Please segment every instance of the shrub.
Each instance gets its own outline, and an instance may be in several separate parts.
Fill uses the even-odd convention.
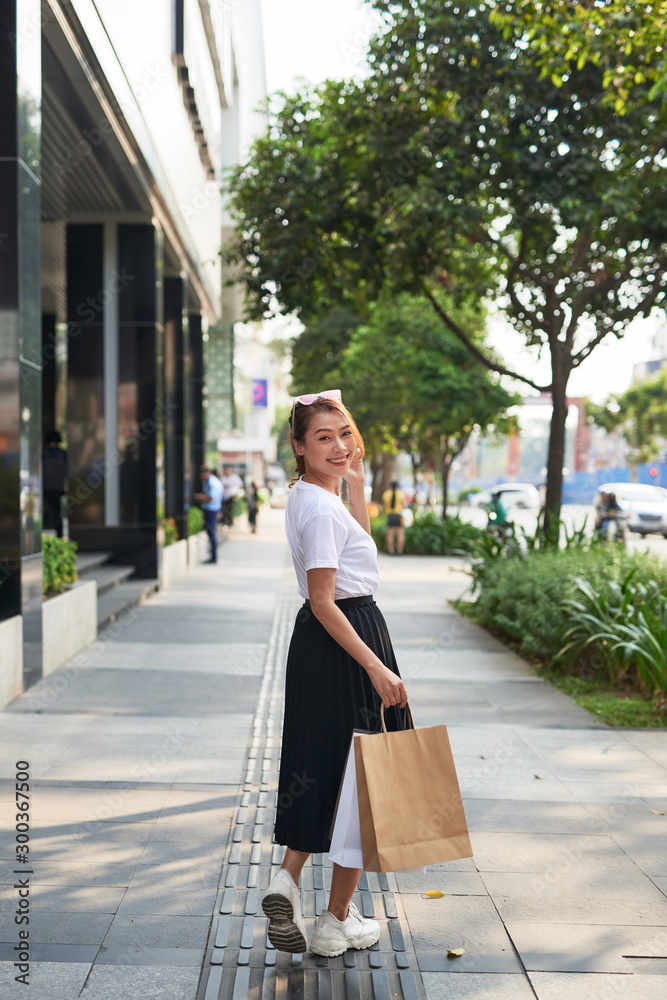
[[[449,516],[445,521],[433,511],[422,514],[416,514],[413,524],[405,530],[405,545],[404,550],[406,554],[429,555],[467,555],[475,553],[480,540],[484,535],[483,531],[455,516]],[[386,516],[373,521],[371,527],[372,534],[380,550],[386,552]]]
[[[162,524],[164,531],[164,542],[165,548],[179,540],[179,535],[177,526],[175,520],[172,518],[164,518]]]
[[[575,598],[578,578],[586,580],[596,593],[609,597],[613,583],[620,584],[633,569],[635,583],[646,585],[655,580],[663,590],[667,588],[667,565],[659,559],[646,553],[633,553],[613,547],[593,546],[588,549],[570,548],[566,550],[544,549],[524,555],[518,553],[486,562],[475,570],[480,591],[476,611],[480,620],[512,638],[521,653],[554,664],[562,647],[569,624],[566,601]]]
[[[634,580],[637,571],[633,569],[620,584],[613,582],[608,587],[608,595],[599,594],[587,580],[576,580],[576,597],[563,601],[563,609],[569,620],[569,627],[564,636],[566,644],[557,657],[571,663],[588,657],[593,666],[604,667],[612,680],[622,680],[626,672],[645,695],[656,695],[662,701],[667,690],[667,597],[658,582],[652,580],[645,584]]]
[[[458,495],[458,504],[466,503],[471,495],[478,494],[483,491],[478,487],[468,487],[461,490]]]
[[[188,536],[194,535],[204,530],[204,521],[205,521],[203,512],[199,507],[191,506],[188,510]]]
[[[42,540],[43,572],[43,594],[48,595],[62,593],[66,585],[75,582],[78,578],[76,560],[77,544],[69,540],[43,535]]]

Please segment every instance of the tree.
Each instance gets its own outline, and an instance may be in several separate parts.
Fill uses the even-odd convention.
[[[549,442],[545,528],[560,514],[568,378],[606,336],[621,336],[632,319],[664,304],[667,287],[667,185],[665,181],[666,111],[662,98],[631,105],[620,115],[605,102],[604,68],[589,60],[555,82],[528,58],[524,24],[512,14],[524,5],[483,0],[374,0],[387,28],[370,46],[372,74],[360,83],[328,83],[316,92],[285,100],[267,134],[255,144],[248,164],[233,175],[230,194],[238,216],[237,242],[231,252],[241,263],[257,315],[276,307],[312,315],[346,299],[362,310],[387,288],[426,295],[443,325],[487,368],[552,395],[553,409]],[[529,368],[514,372],[489,355],[451,309],[471,295],[495,300],[529,345],[549,354],[552,374],[547,385],[538,384]],[[616,51],[615,30],[602,23],[596,38],[600,51]],[[502,28],[489,16],[496,7],[506,16]]]
[[[466,445],[474,428],[484,430],[504,419],[508,408],[518,403],[520,398],[507,392],[499,383],[440,322],[426,299],[404,294],[398,297],[381,300],[371,307],[368,322],[357,327],[352,335],[340,368],[342,385],[354,400],[355,418],[377,438],[392,440],[396,448],[411,455],[415,469],[426,458],[434,459],[442,476],[443,498],[447,497],[448,480],[453,462]],[[483,327],[483,317],[478,307],[467,304],[468,321]],[[446,501],[443,505],[443,519],[447,516]]]
[[[629,460],[633,481],[636,481],[636,470],[639,465],[655,459],[667,436],[667,370],[662,370],[655,376],[633,384],[623,393],[612,397],[602,406],[587,404],[587,415],[599,426],[608,431],[620,430],[629,446]]]
[[[512,34],[518,26],[523,26],[532,57],[540,68],[542,76],[549,76],[556,86],[562,86],[574,68],[580,70],[589,62],[603,70],[604,99],[622,115],[630,104],[654,99],[667,91],[667,0],[593,0],[537,2],[514,3],[509,16],[500,4],[491,15],[492,20]],[[598,45],[601,32],[613,43],[605,47]]]

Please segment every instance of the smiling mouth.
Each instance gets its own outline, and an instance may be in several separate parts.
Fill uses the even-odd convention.
[[[335,460],[331,459],[332,460],[328,460],[331,464],[338,465],[345,465],[348,460],[349,456],[346,456],[343,458]]]

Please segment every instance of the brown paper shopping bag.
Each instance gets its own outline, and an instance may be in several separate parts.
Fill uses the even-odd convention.
[[[454,763],[446,727],[442,725],[387,733],[382,710],[382,732],[357,737],[354,741],[364,871],[387,872],[443,862],[473,856]]]

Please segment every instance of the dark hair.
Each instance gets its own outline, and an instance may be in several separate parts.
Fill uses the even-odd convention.
[[[62,442],[62,438],[59,432],[55,429],[47,432],[45,436],[45,440],[47,444],[54,444],[58,445]]]
[[[396,493],[399,487],[399,481],[392,481],[390,485],[392,489],[391,506],[393,510],[396,504]]]
[[[289,439],[296,462],[296,473],[291,483],[290,487],[305,473],[306,469],[304,456],[297,454],[294,445],[295,440],[303,444],[307,432],[314,414],[324,411],[339,412],[349,424],[355,440],[356,445],[360,450],[359,457],[363,458],[365,452],[363,439],[351,414],[345,405],[340,401],[320,398],[308,406],[297,402],[292,409],[289,420]]]

